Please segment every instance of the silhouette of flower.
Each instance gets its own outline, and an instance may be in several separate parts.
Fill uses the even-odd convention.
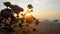
[[[3,4],[7,7],[11,5],[11,3],[9,2],[4,2]]]
[[[30,9],[33,8],[33,7],[30,3],[27,7]]]

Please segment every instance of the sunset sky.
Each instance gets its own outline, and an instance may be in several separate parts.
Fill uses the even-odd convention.
[[[53,19],[57,18],[60,19],[60,0],[0,0],[0,10],[6,8],[3,4],[3,2],[9,1],[10,2],[15,5],[15,4],[23,8],[24,8],[25,12],[27,10],[27,6],[28,4],[32,4],[34,8],[32,9],[34,10],[33,15],[34,16],[37,18],[44,18]]]

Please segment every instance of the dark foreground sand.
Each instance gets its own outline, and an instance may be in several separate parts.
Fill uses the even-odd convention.
[[[8,34],[60,34],[60,23],[57,22],[46,22],[46,21],[44,22],[44,21],[40,21],[39,25],[38,26],[33,26],[32,24],[29,28],[24,29],[24,31],[22,30],[20,31],[18,26],[17,29],[14,32],[8,32]],[[32,30],[32,28],[36,28],[36,31],[33,32]],[[4,32],[2,33],[1,31],[0,34],[4,34]],[[32,27],[30,28],[30,27]],[[22,32],[23,31],[23,33]],[[24,32],[24,31],[26,31]]]

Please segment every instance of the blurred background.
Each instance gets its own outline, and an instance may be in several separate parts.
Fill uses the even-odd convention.
[[[27,10],[27,6],[28,4],[32,4],[34,8],[33,10],[35,11],[31,12],[33,13],[31,14],[37,18],[44,19],[52,19],[50,20],[56,19],[60,19],[60,15],[59,17],[60,13],[60,0],[0,0],[0,10],[6,8],[3,4],[3,2],[9,1],[10,2],[15,5],[15,4],[25,9],[23,10],[26,11]]]

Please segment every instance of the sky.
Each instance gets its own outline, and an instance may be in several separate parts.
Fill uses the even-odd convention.
[[[3,5],[3,2],[8,2],[6,1],[10,2],[15,5],[15,4],[23,8],[24,8],[25,12],[27,10],[27,6],[28,4],[32,4],[34,8],[32,9],[35,11],[32,12],[34,17],[39,18],[54,19],[60,19],[60,0],[0,0],[0,10],[5,9],[3,8],[7,8]]]

